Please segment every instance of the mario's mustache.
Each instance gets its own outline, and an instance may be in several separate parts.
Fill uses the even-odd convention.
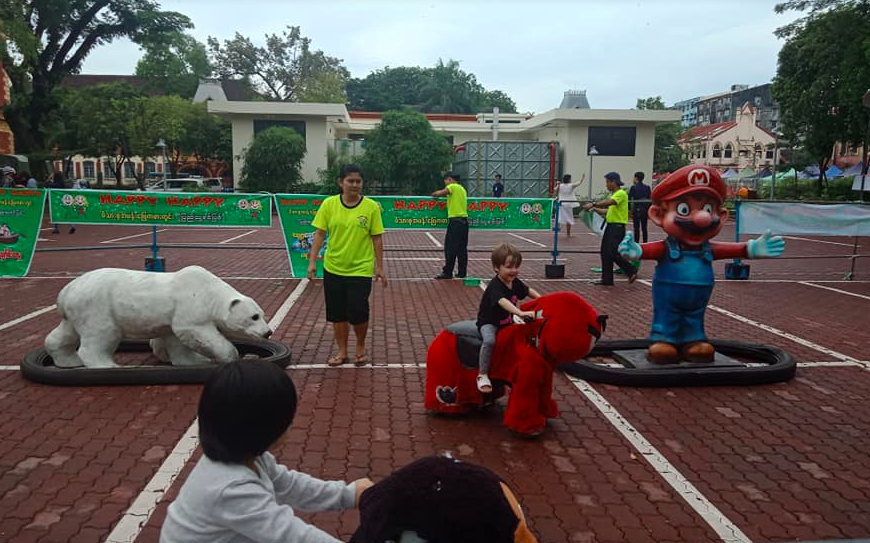
[[[720,221],[719,217],[714,216],[712,219],[710,224],[706,226],[697,226],[692,219],[678,217],[674,219],[674,222],[682,229],[694,234],[702,234],[715,229],[719,227]]]

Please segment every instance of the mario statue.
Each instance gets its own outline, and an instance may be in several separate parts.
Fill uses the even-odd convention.
[[[710,242],[723,228],[728,211],[723,205],[726,194],[725,183],[716,169],[700,165],[689,165],[675,171],[653,189],[648,217],[668,235],[667,239],[640,245],[633,240],[633,234],[628,232],[617,249],[626,259],[658,260],[653,279],[653,321],[649,338],[648,361],[659,364],[671,364],[686,360],[692,362],[713,362],[715,349],[707,340],[704,329],[704,313],[712,293],[714,282],[712,261],[716,259],[777,257],[784,251],[785,243],[782,237],[770,235],[769,231],[760,237],[744,243]]]

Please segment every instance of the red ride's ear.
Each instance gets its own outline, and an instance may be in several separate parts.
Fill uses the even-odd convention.
[[[539,298],[525,302],[520,305],[520,309],[524,311],[533,311],[537,310],[538,306],[538,301],[541,299]]]

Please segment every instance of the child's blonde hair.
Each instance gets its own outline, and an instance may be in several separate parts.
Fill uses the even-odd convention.
[[[495,269],[507,263],[509,258],[515,266],[519,266],[522,261],[522,254],[515,246],[509,243],[502,243],[492,250],[491,258],[492,264]]]

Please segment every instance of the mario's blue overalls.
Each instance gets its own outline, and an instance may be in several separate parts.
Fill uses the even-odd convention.
[[[684,250],[676,238],[670,236],[665,239],[667,246],[667,254],[659,260],[654,274],[652,287],[654,316],[649,339],[654,342],[662,342],[678,345],[707,340],[704,330],[704,313],[713,290],[714,278],[712,265],[713,257],[710,242],[704,242],[699,251]]]

